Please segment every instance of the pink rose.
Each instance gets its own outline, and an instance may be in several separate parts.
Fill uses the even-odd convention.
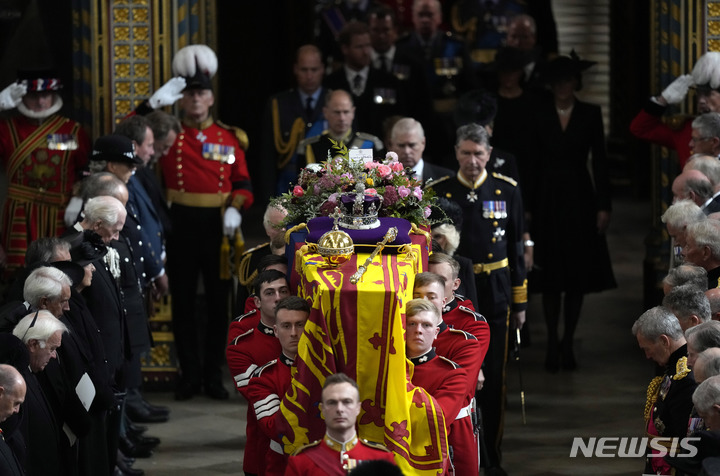
[[[370,160],[364,163],[366,169],[370,170],[374,168],[378,167],[379,164],[377,162]]]
[[[392,173],[392,169],[387,165],[383,164],[381,164],[377,166],[377,171],[380,176],[380,177],[384,178],[388,176]]]
[[[293,189],[293,195],[296,197],[302,197],[304,194],[305,193],[302,187],[298,185],[295,185]]]
[[[431,211],[430,207],[425,207],[424,212],[424,217],[426,218],[430,217],[431,213]]]
[[[338,193],[333,193],[327,198],[328,202],[331,202],[335,204],[337,203]]]
[[[399,186],[397,189],[398,194],[401,198],[405,198],[410,195],[410,189],[404,186]]]
[[[377,196],[377,193],[376,189],[372,188],[369,188],[365,190],[365,193],[366,195]]]
[[[389,159],[396,162],[399,160],[397,153],[391,151],[386,153],[386,160]]]
[[[393,171],[395,172],[399,172],[403,170],[404,168],[404,166],[399,162],[392,162],[390,165]]]
[[[415,187],[412,192],[415,197],[419,200],[422,200],[423,193],[420,187]]]

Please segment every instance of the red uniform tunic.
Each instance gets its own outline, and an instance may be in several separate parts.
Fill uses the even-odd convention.
[[[72,195],[72,188],[87,160],[90,149],[89,139],[79,123],[55,114],[40,122],[21,115],[0,122],[0,158],[3,162],[8,182],[8,195],[4,208],[2,228],[3,239],[2,244],[6,252],[8,269],[16,269],[23,265],[28,244],[39,237],[59,236],[64,230],[63,216],[65,208]]]
[[[477,383],[477,379],[482,362],[478,357],[482,351],[480,342],[471,334],[464,331],[450,328],[444,321],[440,325],[440,331],[434,342],[436,353],[451,360],[467,371],[467,386],[465,390],[467,395],[474,396]]]
[[[327,435],[322,440],[316,441],[299,449],[295,454],[289,458],[286,476],[339,476],[346,475],[348,471],[364,461],[377,460],[383,460],[395,463],[394,456],[380,445],[355,438],[344,445],[335,441]]]
[[[236,383],[237,390],[249,401],[248,384],[255,370],[275,358],[281,351],[280,343],[274,335],[273,330],[260,322],[257,327],[233,338],[227,346],[226,355],[229,369]],[[260,456],[257,447],[257,436],[259,431],[255,414],[250,404],[247,411],[246,438],[246,446],[244,454],[243,465],[244,470],[249,473],[258,474]]]
[[[440,331],[434,343],[436,353],[448,358],[467,370],[467,384],[464,395],[463,406],[458,419],[453,422],[448,430],[448,443],[453,449],[453,463],[456,469],[456,474],[477,474],[478,462],[477,442],[473,429],[471,415],[473,401],[477,384],[477,379],[482,363],[480,356],[486,353],[488,346],[487,336],[484,345],[470,333],[457,329],[449,328],[447,323],[443,322],[440,326]]]
[[[256,328],[260,323],[260,312],[256,309],[248,311],[233,320],[230,324],[228,335],[228,345],[239,336],[245,334],[248,330]]]
[[[630,125],[630,130],[633,135],[638,138],[646,141],[658,144],[676,151],[681,169],[682,169],[692,153],[689,143],[691,138],[692,126],[692,117],[685,121],[681,128],[671,128],[661,120],[661,116],[665,109],[664,107],[653,103],[648,105],[635,116]]]
[[[478,340],[480,344],[481,352],[478,356],[481,366],[488,349],[490,341],[490,331],[488,323],[482,315],[463,305],[457,301],[457,298],[452,301],[444,306],[442,318],[445,323],[452,328],[462,330],[471,334]]]
[[[287,457],[284,452],[278,424],[278,420],[282,420],[282,413],[279,412],[281,399],[289,387],[291,380],[291,367],[294,361],[282,354],[279,358],[271,361],[257,369],[247,386],[248,402],[252,407],[256,417],[259,430],[257,439],[260,462],[259,474],[269,476],[283,476],[287,465]]]
[[[425,355],[410,359],[415,366],[412,378],[412,383],[425,389],[436,399],[443,410],[447,427],[448,442],[452,449],[452,460],[456,475],[478,474],[478,443],[473,428],[471,415],[472,409],[472,397],[465,393],[467,377],[464,370],[455,363],[441,356],[437,356],[433,349]]]
[[[199,125],[184,121],[182,129],[169,153],[161,157],[160,161],[170,201],[188,206],[207,207],[221,207],[227,203],[227,197],[231,195],[230,201],[240,208],[247,209],[254,201],[244,153],[236,136],[235,130],[227,126],[221,126],[210,118]],[[230,163],[229,155],[234,155],[234,162]],[[233,148],[223,150],[222,146]]]

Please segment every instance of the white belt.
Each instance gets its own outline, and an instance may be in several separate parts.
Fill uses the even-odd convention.
[[[270,449],[279,454],[283,455],[284,453],[282,445],[276,441],[272,440],[270,440]]]
[[[473,411],[473,401],[471,401],[471,403],[467,406],[461,409],[458,414],[455,420],[459,420],[463,418],[471,416]]]

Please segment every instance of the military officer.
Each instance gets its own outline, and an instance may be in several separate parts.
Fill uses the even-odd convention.
[[[297,84],[296,88],[281,92],[271,97],[266,108],[263,120],[263,136],[262,143],[263,153],[256,167],[252,171],[257,184],[262,181],[267,199],[274,188],[277,195],[286,192],[290,183],[296,179],[300,169],[306,164],[297,161],[297,144],[303,139],[321,134],[324,126],[323,109],[325,102],[326,89],[321,86],[324,73],[321,51],[314,45],[304,45],[298,49],[293,70]],[[277,181],[267,180],[264,176],[277,169]],[[270,177],[275,180],[274,174]],[[257,175],[263,178],[258,180]]]
[[[298,147],[298,155],[304,156],[305,163],[314,163],[327,160],[328,154],[333,155],[332,149],[333,145],[332,141],[341,142],[349,149],[355,147],[359,149],[373,149],[375,155],[379,155],[384,146],[381,140],[376,136],[362,132],[354,132],[352,128],[355,112],[355,108],[352,98],[349,93],[343,90],[336,90],[327,94],[323,114],[327,122],[328,129],[321,134],[301,141]]]
[[[687,345],[679,322],[672,312],[659,306],[644,312],[632,326],[633,335],[637,338],[638,344],[648,358],[664,369],[663,375],[654,378],[648,388],[645,409],[646,435],[653,437],[687,437],[689,417],[693,407],[692,396],[697,385],[691,370],[687,365]],[[672,474],[669,464],[662,457],[648,457],[646,461],[645,473],[660,474]],[[653,452],[657,451],[648,449],[648,456]]]
[[[477,311],[485,317],[490,325],[491,339],[484,370],[486,381],[483,389],[479,394],[489,455],[486,467],[491,471],[501,472],[500,463],[500,448],[505,397],[504,392],[505,365],[506,361],[509,317],[514,327],[521,328],[524,323],[527,304],[527,292],[526,275],[522,238],[523,226],[523,207],[519,189],[514,180],[496,173],[488,173],[485,167],[492,151],[486,129],[476,124],[469,124],[458,129],[455,150],[460,169],[455,177],[435,182],[432,186],[438,195],[457,202],[463,210],[463,227],[458,253],[473,259],[479,307]]]
[[[229,276],[220,276],[221,248],[224,235],[233,236],[241,224],[240,211],[248,209],[254,200],[244,152],[248,145],[246,133],[216,121],[209,114],[214,102],[211,79],[217,69],[217,58],[212,50],[204,45],[192,45],[179,50],[173,61],[173,73],[185,78],[187,85],[179,102],[183,112],[182,129],[169,153],[159,159],[167,189],[173,232],[167,246],[172,299],[173,328],[181,375],[174,395],[177,400],[189,399],[204,386],[204,392],[213,399],[227,399],[229,394],[222,384],[223,347],[227,339]],[[202,274],[206,298],[207,321],[205,343],[199,343],[195,309],[198,278]]]
[[[327,377],[322,389],[320,408],[326,423],[326,434],[322,439],[299,448],[294,455],[289,458],[286,476],[310,476],[344,474],[363,462],[371,460],[383,460],[394,463],[394,457],[387,449],[376,443],[369,442],[358,438],[355,427],[356,420],[361,410],[361,405],[357,383],[342,372]]]
[[[444,156],[452,143],[453,135],[452,114],[459,96],[474,87],[475,80],[470,67],[469,59],[464,43],[441,29],[442,17],[441,6],[439,0],[416,0],[413,4],[413,20],[415,31],[400,39],[396,44],[398,54],[412,58],[421,63],[430,89],[436,121],[425,124],[429,134],[430,155],[439,158]],[[453,166],[449,163],[440,165]]]
[[[17,108],[18,114],[0,122],[0,155],[9,184],[7,200],[4,205],[2,228],[2,246],[0,260],[0,266],[6,263],[9,271],[22,267],[27,246],[41,236],[57,236],[64,231],[63,217],[66,206],[73,195],[73,186],[85,166],[90,149],[90,142],[80,124],[58,114],[64,104],[59,93],[63,83],[51,70],[38,71],[20,71],[18,80],[0,92],[0,111]],[[80,209],[80,199],[73,200],[75,207],[69,213],[73,220],[67,225],[72,225]]]

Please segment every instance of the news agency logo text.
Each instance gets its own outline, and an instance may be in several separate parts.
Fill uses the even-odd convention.
[[[587,438],[575,437],[570,452],[570,458],[578,457],[578,453],[583,457],[612,458],[616,457],[623,458],[650,457],[661,458],[667,455],[674,457],[695,457],[698,451],[692,441],[699,441],[700,437],[688,437],[682,438],[660,437],[653,438],[643,437],[593,437]],[[648,448],[654,451],[648,455]]]

